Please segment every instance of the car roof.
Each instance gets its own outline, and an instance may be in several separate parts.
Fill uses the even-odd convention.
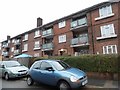
[[[47,59],[45,60],[38,60],[37,62],[45,61],[46,62],[52,62],[61,61],[59,60],[53,60]]]

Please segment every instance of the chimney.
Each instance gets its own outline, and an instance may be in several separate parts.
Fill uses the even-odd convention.
[[[10,40],[10,36],[8,34],[7,36],[7,40]]]
[[[42,18],[38,17],[37,20],[37,27],[41,26],[42,24],[42,20],[43,22]]]

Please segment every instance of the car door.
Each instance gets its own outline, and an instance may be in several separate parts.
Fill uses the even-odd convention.
[[[40,74],[41,76],[40,67],[41,62],[36,62],[38,63],[35,63],[30,74],[34,81],[40,82],[40,78],[39,80],[40,76],[41,78]]]
[[[47,62],[43,61],[41,64],[40,71],[41,72],[40,79],[41,82],[49,85],[56,85],[55,72],[54,74],[55,71],[50,70],[52,71],[46,70],[49,68],[54,68]]]

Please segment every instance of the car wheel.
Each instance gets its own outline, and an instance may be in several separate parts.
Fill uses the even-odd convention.
[[[61,81],[58,86],[59,90],[70,90],[71,89],[69,84],[65,81]]]
[[[7,73],[5,73],[5,80],[9,80],[9,74]]]
[[[27,78],[27,82],[28,86],[33,85],[34,81],[33,80],[29,75]]]

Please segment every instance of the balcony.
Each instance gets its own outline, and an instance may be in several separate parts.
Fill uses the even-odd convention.
[[[5,56],[9,56],[8,52],[2,52],[2,55]]]
[[[53,29],[51,28],[49,29],[48,29],[42,32],[42,37],[49,37],[53,35]]]
[[[16,45],[20,45],[20,43],[21,45],[20,40],[15,40],[14,44]]]
[[[4,48],[8,48],[9,46],[9,44],[7,43],[5,43],[1,46]]]
[[[71,41],[71,47],[77,47],[84,46],[88,46],[89,45],[88,41],[88,37],[86,36],[81,36],[83,37],[73,38]]]
[[[80,28],[81,30],[85,29],[83,30],[87,29],[87,21],[86,17],[79,19],[71,22],[71,29],[69,30],[74,30]]]
[[[14,53],[14,55],[16,55],[20,54],[20,50],[15,50]]]
[[[48,51],[53,50],[53,43],[45,43],[47,44],[43,44],[42,47],[42,51]]]

